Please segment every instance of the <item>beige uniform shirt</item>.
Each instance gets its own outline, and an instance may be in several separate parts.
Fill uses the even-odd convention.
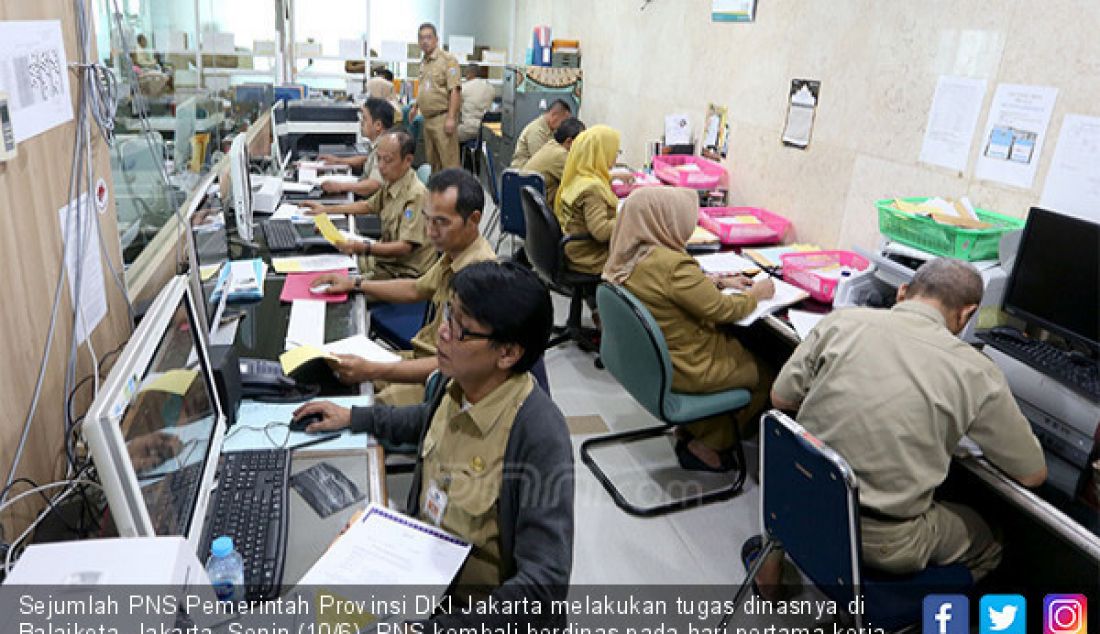
[[[430,299],[433,305],[433,319],[419,331],[411,341],[415,358],[431,357],[436,354],[436,337],[442,318],[442,306],[448,299],[450,281],[455,273],[470,264],[488,260],[495,260],[497,256],[489,242],[480,236],[455,259],[446,254],[442,255],[426,273],[416,280],[416,289],[421,299],[426,300]]]
[[[385,182],[378,169],[377,164],[377,146],[372,142],[367,157],[362,167],[361,176],[361,180],[367,180],[372,179],[380,183]]]
[[[563,234],[574,235],[589,233],[592,239],[566,243],[565,254],[570,268],[575,271],[595,275],[600,275],[608,257],[608,245],[614,225],[617,210],[615,206],[611,206],[600,193],[592,187],[580,193],[571,206],[563,203],[563,214],[568,220],[563,230]]]
[[[568,150],[552,139],[530,158],[521,168],[527,171],[539,172],[543,177],[545,185],[545,199],[552,208],[555,199],[557,190],[560,184],[568,154]]]
[[[501,550],[498,516],[498,504],[503,478],[504,455],[516,414],[533,389],[534,381],[528,372],[510,378],[476,404],[467,404],[459,385],[452,383],[432,419],[422,447],[423,473],[420,508],[422,520],[432,522],[426,513],[429,490],[434,487],[448,496],[439,526],[470,543],[472,550],[457,580],[457,586],[495,587],[501,584]]]
[[[934,489],[946,478],[952,454],[964,433],[978,444],[988,459],[1012,476],[1020,477],[1040,471],[1044,465],[1042,450],[1010,392],[1002,373],[990,360],[948,331],[942,314],[932,306],[918,301],[905,301],[888,310],[854,308],[835,311],[821,321],[795,351],[776,379],[772,390],[783,400],[802,403],[796,420],[809,431],[846,458],[859,480],[861,506],[893,518],[915,518],[930,508]]]
[[[545,116],[540,115],[526,126],[517,141],[512,161],[510,166],[516,168],[521,167],[544,145],[553,139],[553,133],[546,121]]]
[[[425,274],[436,258],[436,253],[427,237],[426,223],[422,211],[427,198],[427,190],[411,169],[393,183],[384,182],[381,188],[366,201],[368,212],[380,215],[382,229],[381,242],[405,241],[414,245],[413,251],[399,258],[375,257],[375,266],[386,270],[392,277],[413,278]]]
[[[463,142],[476,138],[483,116],[489,109],[495,96],[495,90],[488,80],[481,78],[477,78],[463,82],[462,87],[461,121],[457,131],[458,141]]]
[[[758,381],[758,370],[752,355],[731,335],[719,329],[720,325],[737,321],[756,309],[756,300],[750,295],[736,294],[724,295],[704,273],[692,256],[663,247],[656,247],[638,263],[624,284],[650,311],[664,334],[673,366],[673,390],[687,393],[706,393],[739,387],[753,387]]]
[[[437,47],[431,56],[423,56],[421,62],[421,70],[417,101],[420,113],[426,118],[437,116],[446,113],[448,109],[450,91],[460,86],[459,64],[453,55]]]

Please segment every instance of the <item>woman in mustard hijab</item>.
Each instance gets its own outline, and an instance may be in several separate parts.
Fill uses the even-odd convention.
[[[676,454],[683,469],[725,471],[733,468],[734,423],[743,427],[765,408],[772,380],[768,373],[731,333],[721,328],[746,316],[756,308],[758,300],[772,297],[775,288],[770,279],[753,284],[751,279],[740,275],[713,278],[706,275],[694,258],[684,250],[697,222],[698,200],[695,191],[678,188],[643,188],[634,191],[625,202],[611,240],[610,256],[603,271],[604,280],[624,286],[649,309],[667,341],[673,367],[672,389],[676,392],[702,394],[743,387],[752,391],[752,402],[738,413],[734,421],[728,414],[677,428]],[[742,290],[741,294],[722,294],[724,287]]]
[[[565,235],[589,234],[591,239],[571,242],[566,245],[565,254],[570,268],[577,272],[599,276],[608,257],[608,247],[619,201],[611,189],[609,171],[618,156],[620,136],[617,131],[606,125],[596,125],[576,136],[568,155],[553,209]]]

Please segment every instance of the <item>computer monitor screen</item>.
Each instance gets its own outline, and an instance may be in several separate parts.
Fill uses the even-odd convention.
[[[1043,327],[1055,333],[1094,347],[1100,347],[1100,244],[1100,227],[1097,223],[1039,208],[1032,208],[1029,213],[1011,276],[1006,289],[1004,307],[1006,312]]]
[[[195,309],[185,276],[177,276],[166,286],[132,337],[92,407],[83,428],[96,471],[107,496],[111,520],[120,536],[151,536],[182,535],[198,547],[210,485],[214,476],[224,428],[206,352],[198,333]]]

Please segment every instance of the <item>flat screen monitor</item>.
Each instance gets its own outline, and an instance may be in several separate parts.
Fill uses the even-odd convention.
[[[253,212],[252,187],[250,173],[250,160],[245,134],[238,134],[231,143],[229,161],[233,203],[237,227],[237,234],[243,240],[250,243],[253,239]]]
[[[1004,299],[1004,308],[1007,313],[1038,325],[1054,333],[1095,348],[1100,348],[1100,264],[1100,225],[1094,222],[1044,209],[1033,207],[1029,213]]]
[[[177,276],[163,289],[129,341],[92,406],[82,427],[98,477],[108,500],[109,518],[120,536],[184,536],[196,550],[202,537],[203,523],[224,434],[224,420],[217,396],[206,350],[198,331],[195,305],[185,276]]]

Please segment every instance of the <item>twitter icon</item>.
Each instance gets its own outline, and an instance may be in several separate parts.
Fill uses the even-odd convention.
[[[1026,628],[1026,599],[1020,595],[999,594],[995,595],[985,595],[981,598],[979,612],[980,634],[1025,634]]]

